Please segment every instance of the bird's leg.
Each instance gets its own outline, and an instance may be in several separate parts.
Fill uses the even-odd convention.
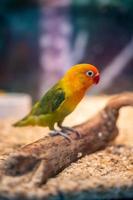
[[[62,136],[70,142],[71,142],[71,138],[64,132],[61,130],[57,130],[56,129],[52,130],[49,134],[52,136],[61,135]]]
[[[76,134],[79,139],[81,137],[79,132],[76,130],[72,128],[64,126],[62,126],[62,123],[59,123],[57,124],[58,126],[61,130],[61,131],[66,133],[69,134],[69,132],[72,132]]]

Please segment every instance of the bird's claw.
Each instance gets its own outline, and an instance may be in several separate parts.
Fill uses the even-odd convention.
[[[71,142],[71,138],[65,133],[62,131],[56,130],[54,130],[49,133],[51,136],[55,136],[60,135],[62,136],[70,142]]]
[[[80,133],[76,130],[72,128],[68,127],[61,127],[61,130],[66,133],[69,134],[71,134],[68,132],[72,132],[76,134],[77,138],[81,138],[81,137]]]

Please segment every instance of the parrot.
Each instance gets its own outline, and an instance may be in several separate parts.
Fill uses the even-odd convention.
[[[80,135],[75,129],[65,126],[62,125],[64,120],[66,116],[73,112],[76,107],[85,95],[86,92],[88,88],[90,88],[93,84],[97,84],[99,82],[100,78],[100,73],[98,69],[94,66],[90,64],[82,63],[84,64],[77,64],[68,69],[68,70],[62,78],[50,89],[49,89],[39,101],[35,103],[32,108],[28,115],[21,120],[12,125],[18,127],[27,126],[31,125],[34,126],[36,125],[45,127],[49,127],[50,131],[50,135],[54,136],[56,135],[60,135],[64,137],[70,141],[70,137],[67,135],[71,133],[69,132],[73,132],[79,135]],[[57,125],[58,129],[54,127]]]

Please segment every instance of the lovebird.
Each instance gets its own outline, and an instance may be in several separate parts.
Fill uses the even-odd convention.
[[[30,113],[25,117],[13,125],[19,127],[31,125],[33,126],[37,125],[47,127],[49,127],[50,131],[50,135],[54,136],[55,135],[60,135],[68,139],[70,139],[68,135],[71,132],[75,132],[78,136],[79,134],[77,131],[72,128],[63,126],[62,124],[66,116],[70,114],[73,111],[84,96],[88,88],[90,88],[93,84],[97,84],[99,82],[100,76],[99,70],[94,66],[90,64],[79,64],[72,66],[60,80],[50,89],[44,95],[33,107]],[[55,129],[55,128],[56,123],[59,129]]]

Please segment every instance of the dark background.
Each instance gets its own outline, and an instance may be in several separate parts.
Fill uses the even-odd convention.
[[[133,0],[87,0],[62,0],[55,1],[51,0],[40,2],[36,0],[1,0],[0,3],[0,90],[3,90],[7,92],[25,92],[31,94],[34,99],[38,98],[44,91],[58,80],[71,65],[83,62],[91,63],[99,67],[102,73],[105,69],[110,67],[109,64],[113,62],[116,57],[120,55],[124,48],[126,48],[132,42],[133,30]],[[109,94],[132,90],[133,68],[133,59],[130,57],[124,67],[120,69],[117,75],[111,79],[111,82],[95,92],[93,94],[99,94],[104,93]],[[107,80],[111,73],[106,73],[106,78]],[[119,64],[111,69],[115,71]],[[131,47],[128,51],[133,51]]]

